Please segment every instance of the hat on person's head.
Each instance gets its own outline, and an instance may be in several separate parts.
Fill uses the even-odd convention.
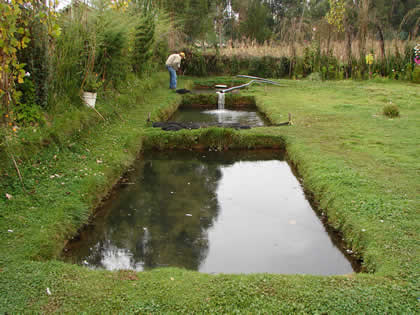
[[[179,55],[183,58],[185,58],[185,53],[184,52],[180,52]]]

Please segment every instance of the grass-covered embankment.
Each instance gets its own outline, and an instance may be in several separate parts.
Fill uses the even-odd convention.
[[[166,90],[167,78],[163,77],[161,83],[147,92],[128,87],[119,97],[128,101],[118,116],[105,123],[97,120],[95,125],[84,129],[83,133],[75,133],[69,141],[47,147],[20,165],[27,192],[22,191],[19,181],[12,168],[2,173],[1,187],[0,255],[0,312],[90,312],[94,313],[115,312],[228,312],[239,311],[271,313],[286,312],[316,312],[351,313],[368,312],[415,313],[417,309],[418,240],[419,179],[415,176],[419,169],[419,86],[392,83],[320,82],[286,81],[287,87],[251,88],[259,106],[276,123],[286,121],[288,111],[293,114],[294,127],[265,127],[239,131],[214,129],[165,133],[156,129],[145,128],[148,113],[160,108],[173,108],[178,97]],[[313,192],[332,225],[342,230],[348,244],[364,258],[368,274],[327,277],[303,275],[210,275],[170,268],[140,273],[95,271],[53,260],[62,248],[64,240],[86,222],[93,207],[132,161],[145,136],[144,147],[171,148],[189,148],[210,146],[214,149],[249,147],[286,143],[290,159],[297,165],[306,188]],[[381,108],[391,101],[400,106],[401,118],[390,120],[381,115]],[[135,95],[144,96],[144,101],[135,103]],[[10,201],[3,197],[6,192],[14,196]]]

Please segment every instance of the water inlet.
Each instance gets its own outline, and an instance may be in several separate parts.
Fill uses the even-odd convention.
[[[225,107],[225,95],[223,91],[221,92],[216,92],[218,95],[218,108],[219,110],[223,110]]]

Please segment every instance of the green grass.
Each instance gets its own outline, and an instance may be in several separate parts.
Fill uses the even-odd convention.
[[[234,313],[417,313],[419,292],[418,241],[420,147],[419,86],[399,83],[282,81],[287,87],[251,87],[246,93],[256,97],[257,104],[275,124],[286,121],[288,113],[292,113],[294,125],[290,127],[265,127],[238,131],[213,128],[206,130],[165,132],[147,127],[146,116],[166,118],[182,99],[167,89],[167,73],[154,76],[147,87],[139,80],[133,80],[119,95],[111,94],[96,107],[106,118],[105,123],[94,113],[82,107],[63,114],[56,124],[39,131],[38,136],[29,137],[31,130],[20,130],[16,142],[9,147],[16,155],[25,186],[24,192],[12,164],[4,157],[0,174],[0,313],[42,312],[135,313]],[[348,245],[363,258],[366,273],[327,277],[304,275],[210,275],[172,268],[137,273],[129,271],[112,272],[100,270],[95,271],[56,260],[66,240],[88,221],[93,210],[132,162],[140,149],[184,149],[210,147],[217,150],[280,146],[287,146],[288,158],[298,169],[306,189],[313,193],[320,209],[327,214],[329,223],[341,231]],[[390,119],[382,114],[383,107],[391,102],[400,108],[400,118]],[[76,112],[80,118],[69,126],[64,122]],[[5,198],[6,193],[13,195],[11,201]],[[46,138],[49,144],[39,146]],[[79,131],[79,121],[85,122]],[[22,146],[23,136],[27,144]]]

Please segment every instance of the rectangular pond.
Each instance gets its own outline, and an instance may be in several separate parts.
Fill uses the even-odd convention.
[[[158,267],[175,266],[207,273],[264,273],[331,275],[352,273],[358,266],[352,262],[313,210],[292,170],[280,151],[247,151],[207,152],[153,152],[145,154],[133,169],[127,173],[120,184],[98,212],[92,224],[83,229],[79,236],[69,242],[63,253],[63,260],[93,268],[145,270]]]
[[[168,119],[167,123],[179,124],[188,126],[211,127],[211,126],[239,128],[240,129],[248,129],[254,127],[269,126],[270,122],[263,113],[259,113],[254,96],[244,96],[232,93],[215,93],[213,89],[213,93],[190,94],[184,95],[178,110]]]
[[[179,108],[168,121],[172,122],[191,123],[196,123],[212,125],[217,124],[226,124],[224,125],[236,124],[253,127],[266,126],[269,124],[266,118],[254,108],[242,108],[241,110],[225,109],[206,109],[184,108]]]

